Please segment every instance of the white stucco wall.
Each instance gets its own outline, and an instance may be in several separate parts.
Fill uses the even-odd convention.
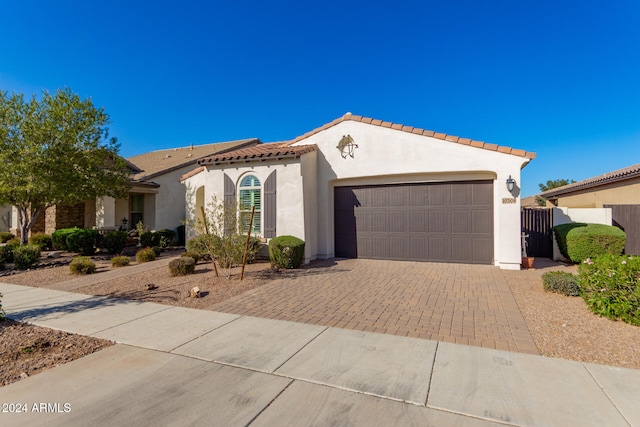
[[[314,232],[314,227],[304,220],[306,215],[313,219],[313,214],[305,213],[305,198],[303,188],[305,180],[302,173],[300,159],[289,159],[279,162],[267,161],[263,162],[232,165],[209,166],[203,171],[189,178],[184,181],[187,211],[191,220],[195,220],[196,192],[203,185],[205,189],[204,199],[205,207],[215,196],[218,201],[224,200],[224,174],[228,175],[235,185],[237,198],[239,181],[248,174],[254,175],[260,180],[263,192],[265,181],[272,172],[276,171],[277,188],[276,193],[277,214],[276,219],[276,235],[291,235],[307,241]],[[313,160],[305,162],[308,170],[306,180],[312,187],[311,196],[316,186],[313,177],[307,176],[313,173],[308,165],[313,164]],[[313,244],[305,248],[305,257],[307,261],[313,257],[314,253]],[[195,232],[191,227],[187,227],[186,233],[188,238],[193,237]],[[264,228],[264,209],[261,213],[261,223]]]
[[[516,185],[520,184],[520,170],[529,160],[522,157],[479,148],[354,121],[344,121],[296,143],[296,145],[316,144],[318,148],[317,169],[317,202],[318,230],[317,249],[319,257],[328,258],[334,256],[333,217],[333,188],[338,185],[377,184],[408,182],[431,182],[476,179],[493,179],[494,186],[494,263],[502,268],[519,270],[521,261],[520,234],[520,204],[519,191],[515,191],[515,203],[503,203],[503,199],[514,199],[513,195],[508,192],[505,183],[509,176],[516,180]],[[337,146],[344,135],[350,135],[358,146],[354,152],[354,157],[343,158]]]

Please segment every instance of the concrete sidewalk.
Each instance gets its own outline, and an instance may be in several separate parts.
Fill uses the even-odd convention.
[[[76,333],[114,340],[117,345],[5,387],[0,387],[0,422],[4,425],[91,425],[95,426],[122,425],[387,425],[485,426],[494,425],[531,426],[640,426],[640,371],[623,369],[435,341],[191,309],[76,294],[68,292],[0,283],[4,306],[10,318]]]

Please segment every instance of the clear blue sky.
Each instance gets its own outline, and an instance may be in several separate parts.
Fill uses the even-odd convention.
[[[119,139],[124,157],[163,148],[255,137],[267,142],[292,139],[347,112],[536,152],[537,158],[522,171],[523,196],[537,193],[538,183],[557,178],[580,180],[640,162],[640,3],[636,0],[584,1],[373,1],[152,1],[0,0],[0,90],[30,94],[66,86],[104,108],[111,118],[110,132]]]

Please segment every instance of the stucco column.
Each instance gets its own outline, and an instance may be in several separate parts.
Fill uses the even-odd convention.
[[[96,199],[96,227],[100,228],[107,227],[115,227],[115,223],[116,219],[115,214],[115,199],[111,197],[105,196]]]
[[[520,174],[519,170],[514,170],[509,173],[505,171],[498,174],[494,189],[495,191],[495,212],[494,216],[495,226],[496,258],[496,263],[501,269],[519,270],[521,262],[521,244],[520,195],[521,187]],[[509,192],[506,182],[510,176],[515,182],[513,191]]]

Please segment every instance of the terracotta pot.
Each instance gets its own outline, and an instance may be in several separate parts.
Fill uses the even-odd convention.
[[[522,268],[527,269],[533,268],[534,264],[534,257],[522,257],[522,261],[521,264]]]

